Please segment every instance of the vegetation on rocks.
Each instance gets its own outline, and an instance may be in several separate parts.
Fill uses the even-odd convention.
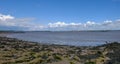
[[[14,38],[0,37],[0,64],[120,64],[120,43],[118,43],[116,42],[103,45],[94,47],[80,46],[81,47],[70,46],[60,45],[56,45],[40,44],[35,42],[31,42],[19,40]]]

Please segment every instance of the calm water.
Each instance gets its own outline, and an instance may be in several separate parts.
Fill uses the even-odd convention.
[[[37,42],[44,43],[54,44],[67,45],[83,46],[94,46],[98,45],[105,44],[106,41],[111,42],[117,41],[120,42],[120,31],[116,31],[102,32],[81,32],[75,31],[77,32],[33,32],[19,33],[8,35],[8,37],[11,37],[20,39],[24,40]]]

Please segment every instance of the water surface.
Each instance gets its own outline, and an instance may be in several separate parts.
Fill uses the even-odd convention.
[[[64,32],[66,31],[60,32],[48,32],[42,31],[44,32],[33,32],[17,33],[8,35],[8,37],[16,38],[24,40],[37,42],[42,43],[46,44],[44,43],[52,44],[67,45],[82,46],[94,46],[104,44],[107,42],[105,41],[109,42],[113,42],[115,41],[120,42],[120,31],[116,31],[100,32],[95,32],[79,31],[68,31]]]

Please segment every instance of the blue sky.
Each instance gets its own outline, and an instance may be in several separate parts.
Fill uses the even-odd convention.
[[[32,26],[36,25],[36,28],[33,28],[33,30],[42,30],[44,29],[37,28],[37,26],[43,28],[47,30],[55,30],[57,28],[59,30],[65,30],[69,27],[74,24],[75,25],[80,25],[80,23],[86,25],[88,23],[94,25],[98,24],[102,24],[106,23],[105,21],[109,22],[108,23],[112,22],[112,23],[116,22],[115,23],[120,19],[120,0],[0,0],[0,14],[5,16],[10,15],[8,16],[14,17],[15,21],[11,23],[17,24],[15,23],[18,23],[24,25],[23,23],[25,22],[19,20],[25,19],[26,20],[27,18],[27,22],[24,23],[28,25],[29,25],[29,27]],[[1,25],[0,25],[2,28],[0,29],[6,29],[7,26],[7,29],[16,30],[17,30],[16,28],[17,26],[20,30],[26,30],[28,27],[20,26],[12,25],[3,25],[8,22],[9,24],[13,19],[12,17],[12,20],[8,19],[10,20],[4,21],[1,20]],[[85,28],[82,26],[78,26],[82,28],[78,28],[80,29],[79,30],[97,29],[98,26],[94,26],[94,28],[89,26],[91,28]],[[76,27],[72,27],[68,29],[70,30],[74,30],[79,29]],[[105,27],[99,29],[107,29],[109,28],[105,26]],[[113,29],[117,29],[115,27],[111,26],[109,26],[113,28]],[[10,28],[8,27],[12,27],[12,29]],[[51,27],[52,24],[52,29]],[[57,23],[57,27],[56,25]],[[21,29],[19,28],[21,27]],[[56,27],[53,27],[54,26]]]

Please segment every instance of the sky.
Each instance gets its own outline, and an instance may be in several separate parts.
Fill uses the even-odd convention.
[[[33,31],[39,30],[37,31],[44,30],[59,31],[84,30],[120,30],[120,0],[0,0],[0,30],[18,30]]]

